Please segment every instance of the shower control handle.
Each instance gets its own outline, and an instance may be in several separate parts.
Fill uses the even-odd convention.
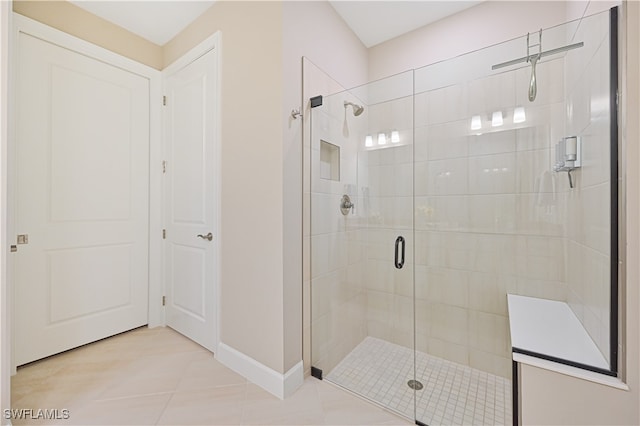
[[[346,216],[347,215],[351,212],[353,214],[354,207],[354,203],[351,200],[349,196],[345,194],[345,195],[342,196],[340,203],[340,209],[342,214]]]
[[[395,242],[395,267],[400,270],[404,266],[405,258],[405,240],[402,236],[398,236]],[[400,245],[402,246],[400,252]]]

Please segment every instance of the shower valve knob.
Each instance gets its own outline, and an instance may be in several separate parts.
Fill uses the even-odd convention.
[[[354,204],[352,203],[350,198],[347,194],[343,195],[341,199],[340,206],[341,213],[345,216],[349,214],[349,212],[353,213],[354,208]]]

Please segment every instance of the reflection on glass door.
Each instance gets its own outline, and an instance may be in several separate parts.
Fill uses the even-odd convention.
[[[322,105],[312,110],[311,196],[311,224],[312,362],[315,374],[358,394],[411,419],[415,418],[414,336],[413,263],[413,73],[409,72],[395,77],[323,98]]]

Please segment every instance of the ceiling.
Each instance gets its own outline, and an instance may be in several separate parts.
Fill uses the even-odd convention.
[[[160,46],[164,45],[191,23],[213,4],[216,0],[200,0],[196,1],[182,0],[177,1],[151,0],[119,1],[69,0],[74,4],[88,11],[130,31]]]
[[[480,1],[436,0],[407,1],[375,0],[364,1],[330,0],[331,5],[360,39],[366,47],[370,47],[408,32],[480,3]],[[69,0],[74,4],[86,10],[126,29],[158,45],[164,45],[211,6],[216,0],[139,0],[135,1],[93,0]]]
[[[333,7],[362,42],[368,48],[444,18],[480,3],[481,1],[436,0],[408,1],[360,1],[328,0]]]

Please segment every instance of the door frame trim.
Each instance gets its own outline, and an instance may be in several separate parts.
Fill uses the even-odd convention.
[[[162,264],[161,251],[161,181],[162,177],[161,166],[161,72],[148,66],[21,15],[11,12],[12,25],[10,30],[9,81],[15,81],[17,58],[17,45],[19,33],[25,33],[40,39],[143,77],[149,81],[149,111],[150,115],[149,132],[149,192],[148,291],[148,327],[162,326],[161,285]],[[7,158],[7,181],[6,194],[7,242],[12,241],[10,236],[16,234],[16,193],[17,186],[15,133],[16,127],[15,118],[12,113],[16,104],[15,91],[11,89],[8,99],[8,125]],[[15,260],[7,252],[6,261],[7,270],[2,272],[6,282],[8,294],[8,322],[7,326],[9,347],[1,346],[2,356],[10,355],[11,373],[15,374],[17,370],[14,359],[14,344],[13,299]]]
[[[214,260],[214,277],[213,288],[215,316],[215,327],[214,352],[216,356],[220,345],[220,325],[221,321],[220,312],[220,282],[221,277],[220,268],[220,258],[222,245],[221,234],[221,180],[222,176],[221,169],[221,76],[222,37],[221,31],[217,31],[199,43],[162,70],[162,91],[166,94],[165,85],[166,78],[175,73],[209,52],[213,51],[215,66],[214,108],[215,112],[212,117],[214,130],[213,145],[215,185],[214,190],[216,219],[214,223],[212,232],[215,237],[214,242],[217,246]],[[167,158],[166,153],[166,122],[165,111],[162,110],[162,152],[163,158]],[[165,186],[162,180],[162,224],[166,223],[166,216],[164,200]],[[162,290],[166,295],[167,287],[167,277],[163,273],[162,278]],[[165,250],[165,244],[161,239],[162,265],[165,264],[164,254]],[[162,311],[162,324],[166,326],[165,307]]]
[[[0,409],[4,410],[11,407],[10,397],[11,391],[10,383],[11,363],[11,326],[10,319],[11,300],[7,282],[7,264],[9,251],[7,245],[7,156],[9,115],[8,111],[9,101],[9,55],[11,43],[12,0],[0,2]]]

